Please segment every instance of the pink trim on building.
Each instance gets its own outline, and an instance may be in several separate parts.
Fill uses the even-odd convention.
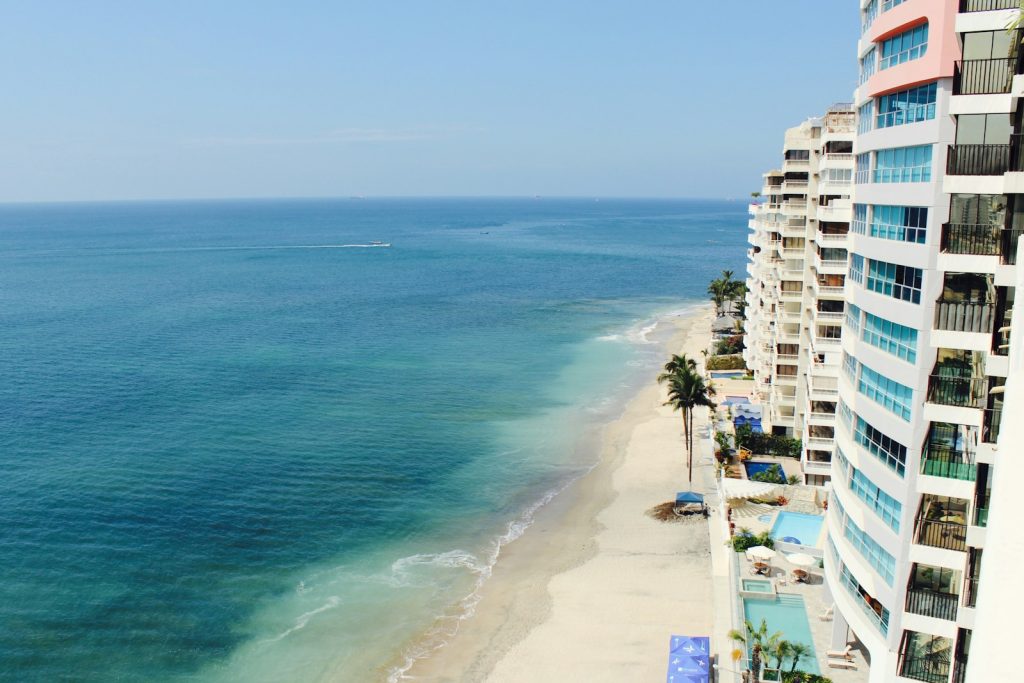
[[[958,0],[907,0],[895,8],[879,15],[865,35],[865,39],[876,44],[877,60],[883,40],[928,21],[929,37],[927,50],[922,57],[875,73],[864,85],[867,96],[873,97],[943,78],[952,78],[954,71],[954,65],[961,55],[955,24],[958,8]]]

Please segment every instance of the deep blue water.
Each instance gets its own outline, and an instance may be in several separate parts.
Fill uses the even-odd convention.
[[[457,620],[462,597],[484,578],[496,541],[537,499],[584,468],[594,455],[579,445],[588,425],[605,420],[657,362],[639,334],[654,317],[703,300],[707,281],[725,267],[741,273],[745,244],[745,204],[700,201],[404,200],[395,199],[26,205],[0,207],[0,674],[3,680],[367,680],[387,670],[439,613]],[[392,241],[391,249],[298,248],[370,242]]]

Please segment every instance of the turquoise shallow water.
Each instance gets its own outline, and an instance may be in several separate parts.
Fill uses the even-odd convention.
[[[521,533],[534,507],[594,462],[587,431],[617,413],[626,395],[662,360],[645,335],[658,316],[687,309],[720,269],[743,267],[745,205],[714,202],[539,200],[342,200],[0,206],[0,628],[0,677],[6,680],[243,681],[374,680],[401,665],[426,629],[440,642],[468,611],[501,543]],[[324,248],[372,240],[391,241],[391,249]]]

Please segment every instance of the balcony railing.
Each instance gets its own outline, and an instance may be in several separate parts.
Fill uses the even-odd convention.
[[[990,334],[993,330],[996,302],[964,300],[966,301],[948,301],[939,299],[936,304],[934,329],[939,330]]]
[[[964,606],[973,608],[976,607],[980,577],[965,577],[964,590]]]
[[[938,653],[931,657],[914,657],[900,656],[899,671],[900,676],[930,683],[948,683],[950,675],[951,664],[948,659],[943,659],[944,655]]]
[[[930,445],[926,448],[922,463],[921,474],[959,480],[972,481],[976,480],[977,467],[970,454],[963,451],[951,449],[944,446]]]
[[[1000,226],[985,224],[969,224],[947,223],[942,226],[941,251],[945,253],[972,255],[999,255],[1002,229]]]
[[[1011,148],[1010,144],[959,144],[949,146],[946,171],[948,175],[964,175],[975,176],[1002,175],[1010,169]]]
[[[1020,5],[1018,0],[960,0],[959,12],[963,13],[983,11],[988,11],[1008,9],[1019,9]]]
[[[979,527],[987,527],[987,523],[989,514],[989,507],[975,507],[972,525]]]
[[[972,95],[1010,93],[1017,58],[995,58],[993,59],[984,59],[966,60],[956,63],[954,71],[953,95]]]
[[[1007,264],[1016,264],[1017,260],[1017,246],[1022,233],[1024,233],[1024,229],[1016,228],[1002,231],[1001,251],[1002,263]]]
[[[961,407],[980,408],[984,407],[987,380],[983,377],[961,377],[933,374],[930,378],[928,390],[928,401],[937,404]]]
[[[908,588],[905,608],[907,612],[924,616],[952,621],[956,620],[959,596],[951,593],[943,593],[917,588]]]
[[[984,411],[982,437],[982,441],[986,443],[997,443],[1000,431],[1001,422],[1002,408],[989,408]]]
[[[919,518],[917,524],[915,542],[922,545],[958,551],[964,551],[966,547],[966,525],[959,523]]]

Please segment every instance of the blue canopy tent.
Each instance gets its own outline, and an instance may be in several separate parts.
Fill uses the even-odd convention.
[[[694,504],[704,504],[704,495],[690,491],[685,492],[677,492],[676,497],[676,505],[695,503]]]
[[[710,641],[708,637],[690,637],[673,635],[670,639],[670,652],[667,679],[667,683],[708,683],[710,679]]]

